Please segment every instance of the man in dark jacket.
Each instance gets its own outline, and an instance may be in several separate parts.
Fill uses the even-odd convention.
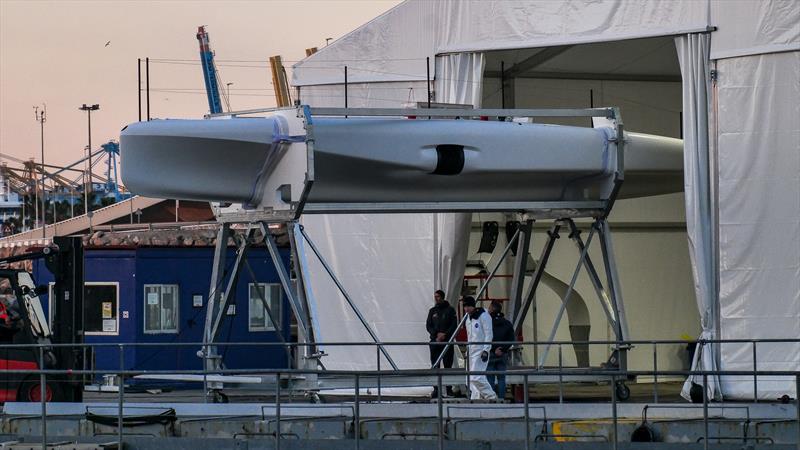
[[[492,301],[490,308],[490,314],[492,318],[493,342],[514,342],[516,339],[512,324],[504,316],[502,312],[502,304],[497,301]],[[507,371],[508,354],[512,344],[505,344],[493,344],[490,352],[490,356],[487,371]],[[501,400],[505,397],[506,387],[505,375],[489,375],[486,377]],[[495,377],[498,381],[495,385]]]
[[[455,309],[445,299],[445,293],[441,290],[437,290],[434,294],[435,305],[429,311],[426,322],[426,328],[428,332],[430,340],[429,347],[431,364],[435,364],[444,350],[444,355],[441,360],[444,368],[452,368],[454,353],[452,345],[445,346],[449,339],[455,331],[458,324]],[[431,397],[438,398],[438,390],[435,386]],[[447,389],[448,394],[452,393],[449,385]]]

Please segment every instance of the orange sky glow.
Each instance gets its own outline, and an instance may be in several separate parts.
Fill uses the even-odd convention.
[[[340,1],[37,1],[0,0],[0,152],[22,159],[40,158],[39,124],[35,120],[33,106],[47,103],[47,119],[45,126],[45,163],[66,164],[81,158],[87,143],[87,114],[77,109],[82,104],[100,104],[100,110],[92,113],[92,144],[95,149],[108,140],[118,139],[120,129],[137,119],[137,58],[150,57],[151,115],[158,118],[198,118],[208,112],[196,35],[198,25],[206,25],[223,83],[230,83],[231,107],[240,109],[275,106],[268,62],[269,56],[282,55],[287,68],[305,56],[304,48],[325,46],[326,38],[338,38],[396,5],[398,0]]]

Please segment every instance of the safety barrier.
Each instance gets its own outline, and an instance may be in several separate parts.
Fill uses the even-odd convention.
[[[72,370],[54,369],[20,369],[9,366],[3,373],[39,379],[41,414],[42,448],[46,449],[47,435],[47,399],[48,377],[83,376],[112,375],[118,377],[116,417],[104,414],[99,423],[116,427],[118,442],[124,443],[126,423],[137,418],[125,415],[125,380],[138,375],[201,375],[204,387],[204,398],[208,401],[210,384],[206,377],[219,375],[236,376],[275,376],[274,415],[268,416],[263,406],[261,412],[262,420],[274,425],[274,436],[276,448],[280,449],[282,440],[290,436],[282,431],[280,423],[297,419],[282,417],[282,409],[301,407],[296,403],[282,404],[283,390],[281,380],[312,375],[318,377],[331,376],[352,379],[352,406],[345,408],[349,414],[338,412],[334,416],[324,415],[319,419],[351,417],[352,423],[352,436],[355,448],[359,448],[362,424],[367,420],[360,416],[361,405],[365,402],[360,391],[364,380],[376,380],[378,389],[377,403],[382,401],[381,391],[386,379],[401,380],[408,377],[422,385],[434,380],[439,393],[443,393],[445,377],[476,375],[503,375],[519,380],[522,387],[521,418],[525,425],[525,449],[532,449],[531,422],[537,420],[545,422],[541,433],[535,435],[533,441],[547,440],[557,436],[547,433],[547,413],[541,405],[531,405],[530,386],[542,380],[557,381],[559,385],[559,402],[564,402],[563,385],[568,378],[577,374],[608,380],[610,386],[609,397],[611,408],[612,431],[609,441],[610,448],[617,449],[619,444],[618,421],[619,383],[634,377],[653,377],[653,403],[659,403],[658,383],[659,377],[693,377],[703,382],[699,386],[707,386],[710,377],[735,376],[753,376],[754,401],[758,402],[758,377],[781,377],[793,379],[796,391],[800,394],[800,372],[788,370],[759,370],[757,357],[757,345],[774,344],[799,345],[800,339],[698,340],[697,346],[732,344],[751,344],[753,348],[753,370],[659,370],[657,366],[659,346],[682,344],[686,346],[687,340],[654,340],[628,341],[622,344],[628,347],[650,345],[653,350],[653,370],[629,370],[625,368],[608,367],[575,369],[563,366],[560,356],[558,368],[512,367],[505,371],[475,371],[467,369],[415,369],[385,370],[380,367],[380,347],[409,346],[428,346],[430,342],[378,342],[292,343],[270,342],[215,343],[219,347],[231,346],[248,347],[283,347],[295,352],[308,345],[316,349],[334,346],[367,346],[375,348],[377,370],[331,370],[292,368],[269,369],[171,370],[134,370],[125,368],[125,350],[132,347],[164,346],[164,343],[72,344],[0,345],[0,351],[27,349],[37,353],[39,367],[45,367],[45,361],[51,360],[48,352],[58,347],[71,347],[84,353],[104,347],[117,348],[119,355],[119,368],[114,370],[100,370],[90,367]],[[735,439],[744,443],[771,439],[747,435],[747,428],[751,421],[747,407],[731,405],[718,406],[707,396],[707,389],[702,389],[703,436],[697,440],[707,449],[711,442],[725,442]],[[709,434],[709,409],[724,408],[745,408],[743,436],[713,436]],[[458,425],[451,416],[451,409],[460,407],[450,405],[445,413],[444,401],[437,402],[437,416],[424,419],[435,421],[437,429],[436,438],[441,450],[447,437],[446,424]],[[618,341],[554,341],[550,342],[517,342],[499,343],[517,346],[561,346],[578,344],[616,346]],[[172,347],[191,346],[202,349],[203,343],[171,343]],[[159,418],[158,423],[174,420],[174,410]],[[800,402],[795,398],[797,413],[796,420],[800,434]],[[642,411],[645,423],[647,411],[660,406],[647,404]],[[261,431],[244,435],[265,435]],[[542,413],[531,417],[531,410]],[[669,408],[681,408],[672,404]],[[314,418],[313,414],[302,417]],[[479,345],[489,343],[469,343]]]

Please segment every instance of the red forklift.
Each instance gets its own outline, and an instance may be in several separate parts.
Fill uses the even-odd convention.
[[[29,249],[26,253],[0,259],[0,402],[15,401],[40,402],[42,394],[39,374],[35,373],[41,366],[42,361],[45,369],[68,371],[62,374],[47,375],[45,385],[46,401],[82,402],[83,388],[87,377],[72,375],[69,371],[87,368],[91,353],[78,345],[57,346],[53,344],[83,344],[83,252],[81,237],[55,237],[49,246]],[[43,259],[47,268],[54,274],[55,280],[51,290],[46,286],[36,286],[31,273],[22,269],[12,268],[12,263]],[[50,298],[52,329],[43,310],[40,296],[49,292]]]

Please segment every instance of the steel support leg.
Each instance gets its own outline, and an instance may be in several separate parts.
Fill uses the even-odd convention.
[[[274,238],[269,231],[267,226],[261,223],[261,230],[264,235],[266,244],[273,263],[279,276],[280,281],[295,316],[297,320],[298,330],[301,334],[298,339],[302,342],[306,342],[310,336],[308,331],[309,327],[308,316],[307,312],[297,298],[296,291],[292,285],[290,277],[284,266]]]
[[[593,229],[590,233],[585,246],[581,252],[579,260],[576,265],[568,288],[565,294],[549,335],[543,352],[538,363],[539,367],[543,367],[551,346],[551,343],[555,340],[555,336],[559,325],[571,296],[587,254],[588,249],[594,236],[595,230]],[[569,219],[569,223],[574,226],[573,222]]]
[[[228,223],[223,223],[218,230],[213,260],[212,273],[207,301],[203,338],[203,347],[200,352],[203,356],[204,368],[205,371],[215,370],[216,350],[212,345],[212,329],[219,302],[220,294],[220,288],[225,277],[225,270],[227,251],[227,243],[230,233],[230,227]],[[207,382],[204,382],[204,390],[206,397],[208,394],[209,386]]]
[[[587,252],[583,262],[602,308],[606,316],[608,322],[613,327],[616,336],[617,332],[617,322],[609,296],[602,283],[590,255]],[[572,229],[570,237],[574,242],[579,252],[583,253],[586,246],[580,236],[580,232],[572,221],[571,225]]]
[[[283,346],[286,350],[289,357],[291,357],[291,350],[285,338],[283,332],[280,322],[275,316],[265,297],[265,293],[260,290],[261,289],[256,288],[259,299],[263,306],[267,315],[275,330],[279,340],[284,344],[288,345]],[[252,281],[258,286],[258,280],[252,268],[246,258],[243,263]]]
[[[515,312],[515,316],[513,322],[515,334],[519,333],[525,318],[534,298],[537,289],[540,282],[554,245],[556,240],[560,237],[558,233],[561,227],[560,223],[556,222],[548,232],[548,240],[543,249],[535,272],[532,280],[529,286],[525,302],[520,310]]]
[[[513,267],[513,275],[510,292],[510,307],[507,312],[511,318],[522,307],[522,296],[524,287],[525,277],[534,221],[529,219],[519,225],[518,231],[519,235],[517,239],[517,249]]]
[[[623,370],[627,368],[627,353],[628,347],[624,343],[629,337],[618,273],[614,257],[614,251],[611,238],[610,229],[607,220],[603,218],[597,220],[595,224],[599,233],[610,297],[617,323],[616,331],[619,362],[619,368]]]
[[[287,223],[287,230],[289,238],[291,254],[292,266],[295,275],[296,285],[296,299],[299,305],[298,310],[309,312],[306,317],[308,326],[307,329],[307,337],[304,343],[311,344],[315,343],[314,330],[312,324],[312,318],[310,314],[311,309],[308,300],[309,292],[306,285],[306,273],[300,253],[299,249],[302,236],[299,230],[301,225],[297,222]],[[302,358],[305,358],[317,352],[316,347],[312,345],[304,345]],[[318,360],[318,365],[322,366],[322,362]]]
[[[250,241],[252,237],[254,229],[249,228],[239,245],[234,265],[228,278],[227,286],[223,294],[211,331],[211,336],[210,343],[214,343],[218,336],[221,324],[226,314],[231,294],[236,288],[241,270],[243,261],[247,254],[250,246]]]

